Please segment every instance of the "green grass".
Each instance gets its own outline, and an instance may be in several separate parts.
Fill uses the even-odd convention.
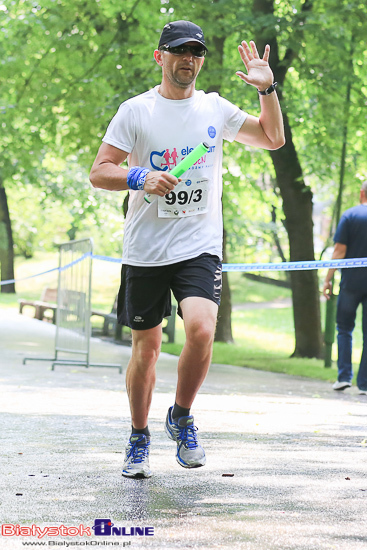
[[[110,312],[119,287],[121,266],[116,263],[112,263],[95,260],[93,266],[92,293],[92,308],[106,312]],[[39,300],[45,287],[57,288],[58,271],[54,271],[41,276],[20,281],[16,283],[16,294],[8,294],[0,293],[0,308],[18,308],[18,299]],[[26,278],[58,267],[58,253],[48,253],[38,252],[33,258],[26,260],[23,258],[16,258],[15,265],[15,279],[21,279]],[[92,317],[93,327],[100,328],[103,322],[101,318]],[[34,308],[25,305],[24,312],[25,315],[34,316]]]
[[[291,308],[273,309],[263,309],[234,311],[232,315],[232,328],[235,344],[227,344],[219,342],[214,342],[212,362],[222,364],[227,364],[255,369],[333,381],[337,378],[337,371],[336,366],[326,369],[322,360],[312,359],[290,358],[294,347],[292,312]],[[183,324],[180,319],[177,323],[176,338],[176,344],[162,344],[162,351],[176,355],[180,354],[185,339]]]
[[[57,288],[58,271],[57,271],[33,278],[22,280],[21,279],[26,278],[58,267],[58,253],[46,253],[38,252],[33,259],[16,258],[15,265],[15,278],[20,279],[16,284],[16,295],[12,295],[0,293],[0,307],[17,307],[18,299],[23,298],[32,300],[40,298],[43,289],[46,287]],[[118,291],[120,280],[120,274],[121,266],[116,263],[112,263],[95,260],[93,266],[92,295],[92,307],[107,311],[111,310],[115,296]]]
[[[277,301],[291,297],[291,291],[288,289],[249,280],[244,277],[242,273],[238,272],[231,272],[228,274],[231,290],[231,298],[233,304],[239,304],[249,302],[253,302],[258,303],[262,302]]]
[[[337,369],[336,365],[337,355],[336,343],[333,347],[333,366],[325,369],[323,360],[291,357],[294,347],[293,315],[292,308],[269,309],[265,307],[261,309],[240,310],[232,312],[232,330],[235,341],[233,345],[215,342],[213,350],[213,362],[218,363],[246,367],[273,372],[277,372],[329,381],[335,381],[337,377]],[[354,332],[353,359],[354,371],[357,371],[362,347],[361,310],[357,316],[356,328]],[[176,344],[162,344],[162,350],[173,355],[179,355],[185,340],[184,329],[182,321],[178,319],[176,331]],[[321,303],[322,324],[325,318],[325,304]]]
[[[264,308],[258,309],[234,309],[232,316],[232,328],[235,341],[233,345],[215,342],[213,352],[213,362],[253,368],[267,371],[278,372],[332,381],[336,379],[337,371],[335,364],[336,358],[336,344],[333,348],[333,367],[326,369],[322,360],[291,358],[294,347],[294,339],[292,307],[274,309]],[[106,312],[110,311],[119,286],[120,274],[120,265],[108,262],[94,261],[92,289],[92,307]],[[239,273],[230,273],[233,305],[248,302],[254,302],[258,304],[262,302],[279,301],[291,295],[289,290],[247,280]],[[18,308],[18,298],[39,299],[43,288],[47,286],[57,287],[57,272],[17,283],[17,295],[0,294],[0,308]],[[39,273],[58,266],[58,254],[38,253],[32,260],[16,259],[16,277],[20,278]],[[176,330],[176,342],[172,344],[162,344],[162,351],[176,355],[180,354],[185,339],[183,322],[177,317]],[[361,314],[359,311],[354,335],[353,358],[356,371],[362,347]],[[93,327],[100,327],[103,320],[93,317]],[[322,304],[322,324],[325,318],[324,304]],[[33,316],[33,310],[29,310],[24,313]]]

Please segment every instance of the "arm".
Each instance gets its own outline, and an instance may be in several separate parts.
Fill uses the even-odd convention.
[[[236,141],[245,144],[270,150],[274,150],[283,146],[285,142],[283,119],[276,91],[267,96],[260,96],[261,113],[259,118],[249,115],[236,136]],[[252,50],[244,40],[239,47],[239,51],[241,58],[244,63],[248,73],[247,75],[239,70],[236,74],[244,81],[255,87],[260,91],[263,91],[273,84],[273,75],[268,62],[270,50],[270,45],[265,46],[264,58],[260,59],[255,43],[252,40],[250,43]]]
[[[95,160],[91,169],[89,177],[93,187],[114,191],[128,190],[127,179],[128,169],[124,169],[120,165],[127,159],[128,153],[124,151],[103,142],[98,152]]]
[[[127,159],[128,153],[106,143],[102,143],[90,172],[90,180],[93,187],[113,191],[121,191],[129,189],[127,182],[128,169],[119,166]],[[178,183],[178,179],[168,173],[161,171],[152,171],[147,174],[144,187],[144,191],[150,194],[156,194],[162,196],[174,189],[175,185]]]
[[[326,276],[324,283],[323,290],[323,295],[329,300],[332,293],[332,285],[331,281],[336,269],[329,269]],[[332,259],[344,259],[347,251],[347,246],[343,244],[337,242],[335,244]]]

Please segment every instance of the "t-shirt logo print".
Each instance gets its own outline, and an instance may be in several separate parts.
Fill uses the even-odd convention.
[[[208,129],[208,133],[209,137],[214,138],[216,135],[216,131],[215,127],[211,126],[209,126]]]
[[[176,148],[174,148],[171,154],[169,149],[166,149],[165,154],[164,152],[163,158],[165,159],[166,163],[166,164],[162,167],[167,166],[167,170],[171,170],[173,167],[177,165],[177,158],[178,156]],[[172,162],[169,160],[172,159]]]
[[[153,151],[150,155],[150,162],[153,168],[153,169],[161,171],[169,171],[178,164],[177,163],[178,155],[176,147],[171,152],[168,148],[162,151]],[[157,157],[161,157],[161,164],[158,166],[159,160],[154,159],[152,158],[157,156]]]

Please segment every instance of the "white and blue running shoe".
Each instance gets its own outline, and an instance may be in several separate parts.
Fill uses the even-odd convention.
[[[149,455],[150,439],[143,434],[132,434],[126,447],[126,453],[123,468],[122,475],[126,477],[135,478],[148,478],[152,475],[149,464]]]
[[[165,430],[169,438],[177,442],[177,449],[176,460],[182,467],[189,468],[196,468],[205,465],[206,461],[205,451],[199,443],[197,437],[197,428],[194,424],[194,420],[193,416],[185,416],[177,419],[177,423],[173,421],[171,416],[173,407],[170,407],[168,411],[165,426]]]

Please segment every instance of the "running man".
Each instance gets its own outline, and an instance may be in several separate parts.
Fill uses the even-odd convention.
[[[223,139],[270,150],[281,148],[285,142],[282,116],[269,63],[270,46],[266,46],[263,58],[259,56],[254,42],[242,42],[238,49],[247,72],[235,73],[244,81],[258,90],[261,111],[259,118],[246,113],[215,93],[206,93],[196,90],[195,83],[208,51],[202,29],[190,21],[177,21],[164,25],[154,59],[162,69],[162,79],[160,85],[123,103],[110,124],[91,170],[90,179],[94,187],[114,191],[129,190],[129,204],[124,233],[122,272],[118,303],[118,321],[132,328],[132,355],[126,373],[126,384],[131,413],[132,431],[126,450],[123,475],[127,477],[151,477],[149,462],[150,438],[148,418],[155,381],[155,367],[160,351],[162,336],[162,319],[171,314],[171,289],[178,303],[178,311],[184,322],[186,341],[178,361],[178,375],[175,402],[168,410],[165,427],[168,437],[177,443],[176,460],[187,469],[205,465],[205,452],[198,439],[191,408],[210,366],[221,288],[222,228],[222,147]],[[154,171],[154,159],[163,154],[166,149],[178,151],[177,164],[200,142],[206,142],[210,147],[209,152],[179,180],[167,171]],[[190,180],[196,195],[184,192],[186,179]],[[143,199],[146,193],[155,196],[149,204]],[[120,167],[127,157],[129,169]],[[196,202],[187,203],[194,196]]]

